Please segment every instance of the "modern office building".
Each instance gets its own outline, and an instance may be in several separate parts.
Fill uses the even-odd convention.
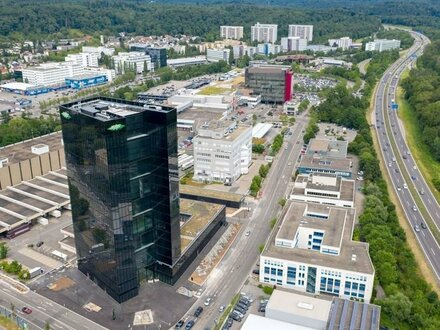
[[[22,70],[23,76],[23,81],[29,84],[37,86],[52,86],[57,85],[64,84],[67,77],[70,77],[84,74],[84,67],[82,66],[67,62],[47,62],[34,67],[29,67]]]
[[[243,38],[243,26],[220,26],[220,37],[224,39],[232,39],[239,40]]]
[[[193,180],[201,182],[223,182],[227,184],[233,183],[236,180],[243,174],[247,174],[251,163],[252,149],[252,127],[248,126],[238,126],[234,123],[229,126],[217,128],[203,127],[198,130],[198,134],[193,138],[194,152],[194,175]]]
[[[313,39],[313,25],[289,25],[288,28],[288,36],[291,37],[298,37],[302,39],[306,39],[308,41],[306,42],[311,42]]]
[[[176,109],[172,107],[153,105],[101,97],[86,99],[60,106],[74,230],[79,269],[86,274],[117,301],[121,302],[136,296],[141,281],[156,279],[173,285],[224,221],[224,208],[215,208],[191,204],[180,215],[179,206],[177,148]],[[195,221],[197,229],[189,240],[185,224],[193,218],[192,213],[209,215]],[[188,204],[180,200],[180,206]],[[181,232],[186,238],[181,240]],[[205,209],[198,211],[199,206]]]
[[[307,155],[303,155],[301,159],[300,164],[297,171],[301,174],[317,173],[320,174],[328,174],[340,176],[346,178],[350,178],[352,174],[352,161],[348,159],[325,157]]]
[[[304,51],[306,50],[307,44],[307,39],[295,36],[290,36],[292,37],[285,37],[281,38],[281,48],[283,52]]]
[[[185,66],[206,64],[207,62],[206,56],[202,55],[201,56],[187,57],[184,58],[170,59],[167,60],[167,65],[171,68],[177,68]]]
[[[309,140],[309,144],[307,148],[306,154],[310,156],[328,157],[335,158],[345,159],[347,157],[348,143],[347,141],[342,141],[334,139],[335,140],[325,139],[314,138]]]
[[[350,48],[352,45],[352,39],[348,37],[341,37],[343,38],[335,39],[329,39],[328,42],[330,47],[335,47],[343,49],[341,50],[346,50]]]
[[[401,45],[401,41],[399,40],[376,39],[374,41],[366,43],[365,48],[366,51],[376,51],[380,52],[388,50],[399,49]]]
[[[98,62],[98,58],[99,58],[101,54],[99,53],[85,52],[81,52],[83,53],[69,54],[65,57],[65,62],[70,62],[76,65],[78,65],[84,67],[97,67],[99,66]]]
[[[151,58],[151,62],[152,62],[155,69],[168,66],[167,65],[167,52],[166,48],[156,47],[148,47],[146,50],[146,54],[148,54]]]
[[[369,255],[367,243],[352,241],[352,237],[355,218],[355,209],[341,208],[333,206],[288,201],[286,206],[276,226],[279,230],[274,230],[260,257],[260,282],[279,286],[312,294],[323,294],[369,302],[372,296],[374,277],[375,272]]]
[[[130,67],[135,67],[136,73],[140,74],[144,72],[145,66],[148,71],[152,71],[153,66],[152,64],[152,60],[150,56],[142,52],[121,52],[117,54],[119,55],[114,55],[113,58],[115,65],[116,70],[120,73],[124,73],[126,69]]]
[[[253,65],[245,69],[245,87],[252,89],[252,95],[261,95],[262,102],[283,103],[292,99],[293,87],[293,73],[290,66],[270,65]]]
[[[207,53],[206,58],[208,62],[213,62],[224,61],[228,63],[229,63],[230,49],[226,48],[224,49],[207,49]]]
[[[100,47],[90,46],[83,46],[82,48],[82,52],[85,53],[98,53],[100,59],[102,54],[109,56],[113,56],[115,52],[115,48],[110,47],[98,46]]]
[[[309,175],[298,174],[296,178],[293,189],[290,194],[290,199],[293,200],[298,201],[343,207],[354,208],[355,181],[351,180],[347,180],[334,175],[318,174],[307,174]]]
[[[277,40],[277,27],[279,27],[275,24],[263,24],[257,23],[251,27],[251,41],[255,41],[269,43],[275,43]]]

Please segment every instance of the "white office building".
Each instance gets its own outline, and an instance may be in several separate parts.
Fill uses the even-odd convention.
[[[343,38],[335,39],[330,39],[328,40],[329,46],[334,47],[341,48],[342,50],[346,50],[350,48],[352,45],[352,39],[348,37],[341,37]]]
[[[93,74],[104,75],[107,77],[107,81],[110,82],[111,82],[115,79],[116,73],[114,69],[108,69],[101,67],[87,67],[85,68],[84,69],[84,73],[87,74]]]
[[[277,41],[277,25],[275,24],[264,24],[256,23],[256,25],[252,26],[251,29],[251,41],[255,41],[269,43],[273,43]]]
[[[367,243],[352,241],[352,237],[355,217],[355,209],[346,208],[317,204],[288,201],[284,211],[275,228],[260,257],[260,282],[316,295],[321,293],[349,299],[357,299],[369,302],[372,294],[375,271],[370,258]]]
[[[194,175],[193,180],[201,182],[218,182],[231,183],[238,179],[242,174],[247,174],[251,163],[252,149],[252,127],[248,126],[238,126],[234,123],[228,127],[216,129],[211,129],[208,127],[203,127],[198,130],[198,135],[194,137],[193,141],[194,147]]]
[[[199,56],[189,57],[173,59],[167,59],[167,66],[171,67],[172,68],[176,68],[185,66],[194,65],[206,64],[207,62],[206,56],[202,55]]]
[[[396,49],[400,49],[401,44],[400,40],[375,39],[374,41],[366,43],[365,48],[366,51],[376,51],[380,52],[390,50]]]
[[[85,53],[98,53],[100,59],[102,54],[109,56],[113,56],[115,52],[115,48],[101,46],[97,47],[91,46],[83,46],[82,48],[82,52]]]
[[[101,54],[97,53],[93,53],[83,52],[81,53],[73,54],[69,54],[65,57],[65,61],[67,62],[71,62],[76,65],[78,65],[84,67],[99,67],[98,60]]]
[[[115,63],[115,66],[120,73],[124,73],[126,68],[134,66],[137,74],[141,74],[144,70],[145,64],[148,71],[153,71],[153,69],[151,61],[151,57],[143,52],[122,52],[117,55],[113,56],[113,59]]]
[[[84,73],[84,67],[67,62],[47,62],[34,67],[29,67],[22,70],[23,76],[23,81],[30,84],[40,86],[52,86],[62,84],[64,84],[66,78],[74,76],[83,75]]]
[[[298,37],[302,39],[306,39],[308,43],[309,42],[313,40],[313,25],[289,25],[288,28],[288,36],[291,37]]]
[[[257,49],[259,54],[263,54],[267,56],[271,54],[274,55],[275,55],[281,52],[281,46],[276,44],[270,43],[266,43],[262,44],[258,44],[257,46]]]
[[[296,37],[285,37],[281,38],[281,46],[282,52],[304,51],[305,51],[307,47],[307,39],[295,36]]]
[[[239,40],[243,38],[243,26],[221,26],[220,29],[220,37],[226,39],[232,39]]]
[[[226,62],[229,63],[230,49],[225,49],[227,48],[223,49],[207,49],[207,53],[206,58],[208,62],[217,62],[221,60]]]
[[[354,208],[355,181],[344,179],[335,175],[316,174],[310,173],[312,174],[299,174],[296,178],[293,188],[290,195],[290,200],[298,201],[343,207]]]

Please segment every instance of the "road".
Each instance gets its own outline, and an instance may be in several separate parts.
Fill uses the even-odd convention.
[[[418,241],[439,282],[440,279],[440,247],[431,231],[440,229],[440,207],[431,192],[409,151],[403,130],[397,116],[397,111],[392,109],[392,103],[395,99],[399,78],[406,68],[412,66],[418,56],[422,54],[425,46],[429,43],[429,39],[419,33],[411,32],[416,40],[408,52],[391,66],[380,80],[375,97],[374,112],[376,132],[380,146],[382,155],[397,196]],[[433,227],[422,228],[427,222],[418,206],[425,207],[434,225]]]
[[[16,314],[27,321],[30,329],[44,329],[47,321],[49,324],[51,329],[56,330],[105,330],[106,328],[101,326],[90,320],[38,294],[31,291],[25,294],[18,293],[12,289],[4,287],[4,285],[0,285],[0,304],[6,308],[11,309],[11,303],[15,308]],[[31,308],[32,310],[31,314],[26,314],[20,311],[24,306]]]
[[[265,243],[269,236],[271,230],[270,221],[280,211],[279,200],[286,197],[291,179],[303,142],[303,132],[308,122],[308,118],[304,114],[298,117],[292,130],[294,134],[285,136],[285,143],[275,158],[267,178],[265,179],[260,200],[249,205],[252,211],[252,215],[243,226],[235,243],[218,266],[209,277],[205,285],[206,289],[198,301],[183,319],[187,321],[194,318],[192,314],[197,306],[203,306],[205,310],[197,321],[194,329],[203,329],[207,327],[213,328],[217,319],[222,315],[217,311],[221,305],[228,305],[235,294],[240,290],[259,258],[259,246]],[[207,297],[213,297],[213,302],[206,308],[203,303]],[[250,231],[250,235],[246,236],[246,231]]]

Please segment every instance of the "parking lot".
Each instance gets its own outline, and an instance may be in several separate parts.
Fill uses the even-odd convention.
[[[303,75],[299,74],[295,76],[294,85],[298,85],[302,88],[309,91],[318,91],[329,88],[333,88],[337,85],[338,81],[334,79],[324,78],[313,78],[307,75]]]
[[[61,260],[52,256],[52,251],[56,250],[65,254],[68,256],[68,260],[74,257],[74,253],[61,249],[58,241],[64,238],[63,234],[60,232],[61,228],[65,227],[72,223],[71,215],[70,211],[64,210],[59,218],[50,217],[48,225],[35,224],[31,230],[10,240],[4,238],[0,240],[6,243],[9,248],[8,254],[8,258],[12,260],[16,260],[29,270],[35,267],[42,267],[46,272],[51,269],[56,268],[62,264]],[[38,242],[44,243],[37,247]]]

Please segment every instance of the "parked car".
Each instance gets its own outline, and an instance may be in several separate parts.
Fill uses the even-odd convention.
[[[202,312],[203,312],[203,308],[200,306],[195,310],[194,315],[195,317],[199,317]]]
[[[193,327],[195,322],[192,320],[190,320],[186,325],[185,329],[188,330],[189,330]]]
[[[176,323],[175,328],[177,329],[181,329],[183,327],[184,323],[184,321],[182,320],[180,320]]]
[[[36,243],[36,247],[40,247],[45,243],[42,241],[40,241]]]

